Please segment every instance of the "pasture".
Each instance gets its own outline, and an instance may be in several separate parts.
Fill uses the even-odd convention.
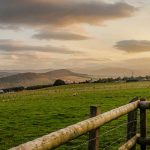
[[[16,93],[2,94],[0,96],[0,150],[5,150],[36,138],[78,122],[88,118],[89,116],[89,108],[91,105],[98,104],[101,108],[101,112],[105,112],[122,105],[126,104],[133,98],[138,96],[143,97],[150,99],[150,82],[137,82],[135,83],[110,83],[82,84],[68,85],[57,87],[51,87],[46,89],[31,91],[24,91]],[[126,137],[126,115],[120,119],[108,124],[101,128],[100,132],[101,134],[100,141],[102,149],[115,150],[125,141]],[[70,142],[65,145],[58,148],[58,149],[63,150],[70,150],[74,149],[83,150],[87,148],[88,141],[88,136],[84,135],[77,139]]]

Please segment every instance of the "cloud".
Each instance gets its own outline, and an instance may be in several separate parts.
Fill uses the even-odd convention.
[[[90,37],[83,35],[73,33],[65,32],[52,32],[54,31],[48,32],[44,31],[44,32],[42,31],[38,33],[34,35],[33,34],[33,38],[41,40],[51,40],[49,39],[58,40],[85,40],[90,39]]]
[[[130,53],[146,52],[150,52],[150,41],[146,40],[125,40],[117,42],[115,46],[114,47],[118,49],[119,50],[120,50]]]
[[[96,58],[86,57],[80,57],[82,58],[78,58],[70,59],[70,61],[72,61],[76,63],[76,62],[80,62],[91,63],[99,63],[111,61],[111,59],[107,58],[98,58],[100,59]]]
[[[82,53],[82,52],[71,50],[67,48],[63,47],[56,47],[48,45],[46,46],[41,46],[27,45],[23,43],[18,41],[8,40],[0,40],[0,52],[16,52],[14,53],[23,52],[27,52],[31,51],[40,52],[48,52],[52,53],[67,54],[75,54]]]
[[[20,25],[41,26],[46,26],[51,25],[56,26],[67,26],[65,25],[84,23],[97,25],[103,23],[104,21],[122,18],[132,16],[137,9],[133,6],[130,5],[126,3],[106,3],[102,1],[96,1],[90,2],[86,0],[81,1],[77,0],[63,0],[59,1],[49,0],[10,0],[1,0],[0,3],[0,22],[1,26],[9,26]]]

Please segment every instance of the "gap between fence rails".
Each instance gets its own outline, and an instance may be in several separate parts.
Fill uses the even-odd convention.
[[[75,146],[71,148],[68,148],[68,150],[71,150],[79,148],[83,146],[84,145],[88,144],[88,142],[92,141],[98,138],[96,136],[95,138],[88,140],[84,142],[79,145]],[[127,137],[125,136],[121,138],[119,139],[123,139]],[[106,143],[104,144],[107,145],[109,146],[107,143],[110,143],[108,142]],[[135,132],[133,132],[128,133],[131,134]],[[103,147],[105,148],[101,150],[103,150],[107,147]],[[102,137],[100,136],[102,135],[98,136],[98,137]],[[121,135],[120,134],[120,136],[121,136]],[[113,139],[113,138],[112,137],[112,139]]]
[[[74,149],[79,147],[83,145],[88,143],[89,142],[98,138],[98,137],[102,137],[108,133],[117,129],[126,124],[129,124],[135,121],[137,120],[135,120],[130,122],[125,122],[120,125],[121,126],[113,127],[115,128],[108,130],[110,131],[105,132],[102,134],[101,134],[98,136],[92,139],[88,140],[84,142],[79,145],[72,148],[70,149]],[[130,132],[130,134],[131,134],[131,133]]]
[[[17,147],[10,149],[13,150],[22,149],[29,150],[34,149],[38,150],[43,149],[43,150],[55,148],[71,140],[88,132],[101,126],[126,114],[138,108],[140,100],[138,100],[136,101],[131,103],[109,111],[97,116],[83,121],[73,125],[57,131],[50,134],[37,139],[33,141],[28,142]],[[49,142],[50,140],[51,142],[51,143]]]

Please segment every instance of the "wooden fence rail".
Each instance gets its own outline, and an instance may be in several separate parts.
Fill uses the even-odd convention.
[[[100,127],[107,123],[127,114],[130,119],[128,121],[134,120],[137,116],[137,111],[136,113],[137,108],[140,108],[140,102],[142,107],[141,112],[141,117],[142,117],[141,121],[144,121],[144,125],[141,123],[141,138],[139,138],[140,134],[136,134],[136,123],[132,124],[132,128],[130,125],[129,130],[135,131],[133,132],[135,133],[131,135],[133,136],[127,137],[127,143],[119,149],[123,150],[123,147],[129,146],[131,148],[130,149],[134,147],[137,142],[137,141],[141,144],[141,148],[145,147],[146,148],[146,144],[149,141],[145,142],[145,141],[149,139],[143,139],[146,138],[146,131],[145,127],[146,123],[146,116],[145,109],[146,109],[150,108],[149,102],[145,102],[137,99],[133,99],[135,100],[131,102],[130,103],[102,114],[97,114],[100,112],[95,112],[95,115],[88,119],[67,127],[51,133],[42,137],[26,143],[20,145],[9,150],[48,150],[56,148],[86,133],[91,132],[89,133],[94,132],[94,136],[95,135],[99,133],[95,131],[99,129],[99,127]],[[94,148],[89,148],[89,150],[98,150],[97,146],[93,145],[94,146],[88,145]],[[94,143],[96,144],[97,143],[99,147],[99,145],[96,140]],[[97,139],[99,143],[99,139],[97,137]],[[131,111],[133,113],[131,114],[130,113]],[[129,149],[129,148],[126,148],[126,150]],[[146,149],[141,149],[141,150],[145,150]],[[92,133],[92,137],[93,139],[93,135]],[[130,114],[130,118],[129,115],[129,113]],[[93,109],[92,107],[91,110]]]
[[[130,150],[136,145],[137,141],[140,137],[140,134],[136,134],[136,135],[132,137],[132,138],[119,148],[119,150]]]

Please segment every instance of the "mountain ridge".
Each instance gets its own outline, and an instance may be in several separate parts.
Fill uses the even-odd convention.
[[[0,78],[0,88],[16,86],[27,86],[36,85],[47,84],[51,84],[57,79],[61,79],[68,83],[73,82],[77,82],[84,81],[91,78],[88,75],[79,73],[76,73],[66,69],[58,69],[60,70],[55,70],[44,73],[36,73],[32,72],[20,73],[13,75],[8,76]]]

